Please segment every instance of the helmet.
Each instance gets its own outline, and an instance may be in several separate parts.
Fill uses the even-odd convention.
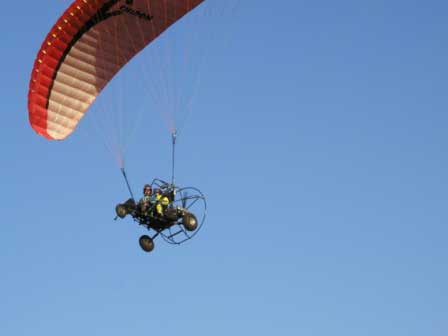
[[[152,189],[151,185],[147,184],[145,184],[143,188],[143,192],[144,194],[145,190],[150,189],[148,190],[152,190]]]
[[[160,188],[156,188],[154,191],[155,194],[160,193],[161,193],[161,189]]]

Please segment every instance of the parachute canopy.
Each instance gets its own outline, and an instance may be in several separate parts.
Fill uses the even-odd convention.
[[[97,96],[118,71],[132,58],[174,23],[200,4],[204,0],[75,0],[59,19],[48,34],[39,51],[32,71],[28,97],[29,122],[37,133],[49,139],[62,140],[71,134]]]

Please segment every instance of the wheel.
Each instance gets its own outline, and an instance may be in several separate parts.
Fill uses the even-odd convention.
[[[195,216],[191,213],[188,213],[188,212],[183,215],[182,222],[183,225],[187,231],[192,231],[196,230],[198,226],[198,222]]]
[[[115,209],[118,217],[123,218],[128,214],[127,208],[122,204],[118,204]]]
[[[152,238],[146,235],[142,235],[139,239],[139,243],[141,248],[146,252],[151,252],[154,248],[154,243]]]

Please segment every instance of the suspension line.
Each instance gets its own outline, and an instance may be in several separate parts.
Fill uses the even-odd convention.
[[[174,129],[171,134],[172,136],[172,177],[171,182],[172,186],[174,186],[175,178],[175,148],[177,135],[177,131],[178,130]]]
[[[128,189],[132,198],[133,199],[135,200],[134,196],[130,187],[127,176],[125,172],[124,168],[122,168],[120,169],[124,178]]]

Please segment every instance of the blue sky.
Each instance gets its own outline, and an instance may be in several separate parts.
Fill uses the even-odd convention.
[[[113,221],[115,205],[128,197],[121,173],[99,139],[89,133],[89,119],[64,142],[50,142],[36,135],[28,124],[27,95],[30,72],[38,49],[49,29],[70,2],[42,0],[15,6],[11,1],[3,5],[1,66],[3,119],[0,146],[2,152],[0,250],[0,333],[4,335],[155,334],[218,335],[241,334],[274,335],[447,335],[447,243],[447,99],[447,4],[442,1],[241,1],[226,33],[229,43],[212,50],[192,114],[179,137],[176,174],[178,184],[198,186],[207,196],[208,216],[204,228],[194,239],[177,248],[157,240],[155,251],[147,255],[138,247],[138,237],[145,232],[129,220]],[[135,193],[154,177],[170,179],[170,137],[159,115],[153,113],[135,133],[125,164]]]

